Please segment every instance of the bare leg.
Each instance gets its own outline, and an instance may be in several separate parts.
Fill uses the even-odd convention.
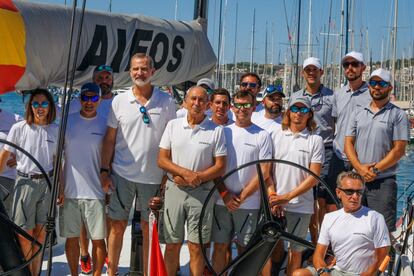
[[[298,269],[293,272],[293,276],[312,276],[312,273],[307,269]]]
[[[118,269],[119,260],[123,242],[123,238],[124,234],[127,224],[127,220],[111,220],[111,231],[109,235],[108,242],[108,250],[109,248],[108,254],[109,264],[108,273],[110,276],[114,276]]]
[[[73,238],[67,238],[66,241],[65,246],[65,250],[66,256],[71,273],[72,276],[76,276],[78,275],[79,257],[80,251],[79,240],[78,236]]]
[[[287,270],[286,276],[291,276],[295,270],[301,268],[302,254],[302,252],[294,251],[290,249],[289,250],[289,254]]]
[[[165,253],[165,262],[168,276],[176,276],[177,266],[179,266],[179,255],[182,243],[169,243],[171,244],[166,244]],[[191,259],[191,254],[190,257]]]
[[[201,245],[199,244],[193,243],[188,241],[188,245],[190,256],[190,275],[195,276],[203,275],[204,267],[205,265],[204,260],[201,249]]]
[[[93,275],[96,276],[100,276],[102,273],[102,271],[106,255],[105,241],[103,239],[101,240],[92,240],[92,255],[93,271]]]
[[[215,271],[215,272],[220,273],[218,272],[224,271],[223,270],[229,262],[228,256],[228,252],[229,243],[214,243],[214,248],[212,260],[212,264]]]
[[[81,256],[88,256],[89,254],[88,250],[89,244],[89,240],[87,237],[86,228],[83,222],[81,226],[80,241],[80,248]]]
[[[318,201],[315,200],[314,203],[314,214],[312,214],[309,225],[309,229],[311,237],[311,240],[314,245],[318,244],[317,243],[318,238],[319,234],[319,226],[320,226],[318,218],[318,209],[319,211],[318,205]]]
[[[323,198],[318,198],[319,211],[318,214],[319,224],[321,225],[325,214],[327,213],[327,207],[326,200]]]
[[[149,258],[148,260],[149,248],[149,224],[147,221],[141,220],[141,226],[143,238],[143,256],[144,272],[144,276],[147,276],[148,272],[148,264]]]
[[[36,237],[39,242],[43,244],[45,240],[46,235],[46,231],[44,230],[43,225],[37,224],[33,231],[33,236]],[[34,260],[32,263],[32,275],[38,275],[40,271],[42,259],[41,258],[41,254],[39,254]],[[32,255],[37,249],[38,251],[38,247],[33,245],[32,248]]]
[[[32,250],[32,246],[31,242],[27,240],[22,236],[19,234],[18,233],[18,238],[22,252],[23,255],[26,260],[31,258],[33,254]],[[33,237],[33,229],[29,230],[26,230],[27,233]],[[30,272],[33,274],[32,271],[32,264],[30,264],[29,267]]]

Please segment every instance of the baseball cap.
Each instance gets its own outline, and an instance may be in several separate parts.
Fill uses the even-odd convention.
[[[83,85],[82,86],[80,92],[82,94],[86,93],[87,92],[94,92],[100,96],[101,96],[101,90],[99,86],[97,84],[93,83],[89,82],[91,83],[87,83]]]
[[[113,74],[113,70],[111,66],[103,64],[104,65],[100,65],[96,67],[95,68],[93,74],[95,74],[99,72],[104,72],[104,71],[109,73],[112,74]]]
[[[197,83],[197,86],[205,85],[212,90],[216,89],[215,88],[215,85],[213,81],[214,80],[212,80],[208,78],[204,78],[200,79]]]
[[[307,97],[301,96],[298,97],[293,99],[289,105],[289,107],[290,107],[296,104],[296,103],[300,103],[304,104],[307,108],[311,108],[311,104],[310,100]]]
[[[342,58],[342,62],[343,62],[349,57],[351,57],[360,62],[364,64],[364,61],[363,54],[359,52],[353,51],[352,51],[348,53]]]
[[[282,90],[283,90],[282,86],[280,85],[276,86],[272,84],[266,87],[263,93],[263,98],[264,98],[270,95],[278,93],[279,94],[283,97],[285,97],[285,95]]]
[[[305,59],[303,63],[303,68],[305,68],[310,65],[313,65],[319,69],[321,69],[322,68],[321,63],[319,58],[312,57],[308,57],[310,58]]]
[[[370,79],[375,76],[376,76],[380,77],[383,81],[390,82],[391,80],[391,75],[390,71],[383,69],[384,68],[380,68],[373,71],[370,76]]]

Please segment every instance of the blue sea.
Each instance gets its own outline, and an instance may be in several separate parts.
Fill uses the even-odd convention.
[[[398,215],[401,215],[402,211],[405,206],[405,202],[406,198],[410,193],[414,191],[414,184],[407,189],[410,183],[414,182],[414,145],[410,145],[407,150],[406,155],[399,163],[397,177],[399,188],[398,195],[399,199],[398,204]],[[0,104],[0,108],[12,112],[16,113],[23,116],[24,114],[24,101],[23,97],[15,93],[8,93],[0,96],[1,101]]]

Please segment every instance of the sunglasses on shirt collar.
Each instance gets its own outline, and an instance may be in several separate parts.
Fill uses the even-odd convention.
[[[143,116],[142,118],[144,123],[145,124],[149,124],[150,122],[150,120],[146,109],[145,106],[141,106],[139,109],[139,110]]]

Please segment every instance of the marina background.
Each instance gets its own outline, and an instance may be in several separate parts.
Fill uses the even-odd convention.
[[[404,207],[406,206],[405,201],[407,197],[414,189],[414,185],[408,187],[410,183],[414,181],[414,144],[412,144],[407,147],[406,155],[399,163],[398,171],[397,176],[398,186],[398,199],[399,197],[398,206],[398,216],[400,216],[402,212]],[[23,116],[25,107],[24,100],[28,100],[28,97],[24,98],[22,96],[15,93],[9,93],[0,96],[1,101],[0,108],[1,108],[10,112],[13,112]]]

